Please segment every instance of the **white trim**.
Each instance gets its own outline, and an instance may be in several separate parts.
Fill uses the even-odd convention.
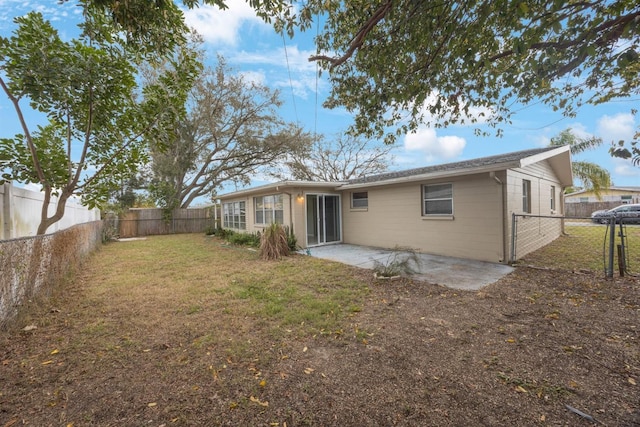
[[[318,193],[312,192],[306,192],[303,194],[304,198],[304,204],[303,208],[304,216],[304,224],[305,244],[308,248],[321,246],[342,243],[343,241],[343,224],[344,220],[342,212],[342,195],[339,193],[330,193],[322,192]],[[338,198],[338,207],[337,211],[339,216],[339,240],[328,242],[318,243],[310,245],[308,239],[309,236],[308,231],[308,223],[307,200],[307,196],[330,196]],[[325,236],[326,234],[326,227],[325,229]],[[320,239],[318,236],[318,242]]]

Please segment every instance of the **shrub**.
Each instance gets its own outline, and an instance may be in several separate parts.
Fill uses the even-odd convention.
[[[289,227],[285,227],[284,226],[287,239],[287,242],[289,249],[290,252],[294,252],[301,248],[297,245],[297,238],[293,232],[291,231]]]
[[[215,234],[218,237],[222,239],[229,240],[235,233],[233,230],[221,228],[217,228]]]
[[[414,274],[417,270],[412,266],[412,262],[418,268],[420,264],[420,261],[415,250],[408,248],[404,248],[396,246],[393,251],[385,261],[374,260],[374,271],[378,277],[392,277],[410,274]]]
[[[256,247],[260,247],[260,233],[232,233],[227,239],[230,243],[238,245],[242,245]]]
[[[265,228],[260,240],[260,256],[266,260],[278,259],[289,255],[289,241],[287,237],[287,233],[282,225],[273,222],[269,227]]]

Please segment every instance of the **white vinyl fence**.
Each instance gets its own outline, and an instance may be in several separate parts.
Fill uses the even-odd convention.
[[[44,197],[43,193],[13,186],[10,182],[0,185],[0,240],[5,240],[36,235],[37,230],[40,219],[41,210]],[[72,198],[67,201],[64,217],[58,222],[49,227],[46,233],[51,233],[68,228],[74,225],[100,220],[100,209],[90,209],[80,204],[79,200]],[[56,211],[58,198],[53,196],[49,206],[49,215]]]

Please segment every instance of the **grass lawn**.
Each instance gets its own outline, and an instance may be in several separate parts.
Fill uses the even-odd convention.
[[[542,249],[527,255],[518,262],[532,265],[569,270],[590,270],[596,272],[605,272],[605,263],[608,259],[609,237],[607,225],[593,225],[589,224],[586,226],[567,225],[565,229],[566,234]],[[623,233],[626,237],[627,269],[630,273],[640,274],[640,226],[626,226]],[[614,262],[614,270],[618,275],[618,260],[617,247],[620,243],[620,226],[616,227]]]
[[[0,332],[0,426],[262,426],[275,427],[312,426],[588,425],[588,421],[565,405],[579,410],[612,427],[640,424],[640,332],[640,298],[636,280],[603,280],[602,275],[521,267],[500,281],[473,293],[410,280],[375,282],[370,271],[300,255],[273,262],[261,261],[254,250],[225,245],[217,238],[198,235],[174,235],[108,244],[94,254],[72,281],[65,284],[49,299],[25,308],[10,329]]]

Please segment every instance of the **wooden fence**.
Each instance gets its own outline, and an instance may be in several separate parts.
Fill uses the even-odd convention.
[[[118,230],[118,237],[125,238],[142,236],[184,233],[204,233],[207,229],[215,226],[214,215],[214,207],[202,208],[176,209],[169,213],[162,209],[131,209],[114,221],[113,227]]]
[[[565,203],[565,216],[568,217],[582,218],[583,217],[590,217],[592,213],[598,210],[605,210],[613,208],[622,204],[620,201],[611,201],[609,202],[589,202],[569,203]]]

